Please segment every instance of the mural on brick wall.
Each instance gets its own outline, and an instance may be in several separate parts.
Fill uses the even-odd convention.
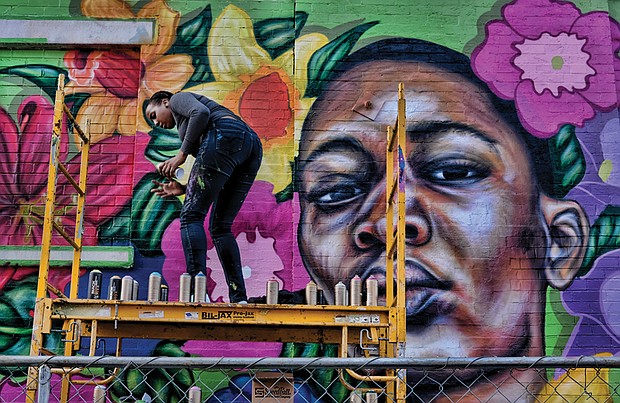
[[[178,294],[178,278],[185,270],[178,219],[182,198],[162,199],[151,192],[153,179],[162,180],[154,166],[176,154],[181,144],[176,131],[155,127],[144,113],[144,102],[157,90],[198,92],[228,107],[254,127],[264,145],[264,159],[258,178],[232,228],[241,250],[248,295],[259,300],[265,293],[265,281],[275,277],[291,303],[300,302],[300,289],[312,278],[332,304],[335,283],[374,275],[385,291],[385,130],[396,118],[396,83],[405,83],[408,138],[404,169],[407,194],[407,357],[620,355],[620,229],[620,122],[619,117],[620,25],[604,11],[583,12],[572,3],[541,0],[516,0],[502,6],[499,18],[481,24],[479,41],[468,55],[432,42],[407,37],[371,38],[372,27],[385,23],[380,15],[373,21],[352,20],[338,34],[328,35],[306,25],[308,12],[267,19],[251,18],[242,2],[230,5],[214,16],[209,3],[186,19],[162,0],[131,4],[108,1],[82,0],[79,12],[90,18],[156,18],[156,41],[139,49],[69,50],[50,62],[21,64],[0,69],[1,78],[20,78],[25,88],[0,98],[1,245],[40,245],[54,94],[58,74],[66,74],[67,102],[82,127],[89,118],[94,145],[91,151],[84,245],[134,245],[136,260],[129,273],[143,285],[152,271],[161,271],[174,300]],[[38,267],[7,266],[0,272],[0,353],[28,355]],[[335,356],[336,347],[307,344],[148,341],[134,347],[134,355],[277,356]],[[311,402],[319,389],[344,402],[349,394],[328,370],[324,376],[295,386]],[[208,291],[212,301],[227,302],[227,286],[212,243],[208,238]],[[522,385],[535,382],[542,373],[532,370],[498,374],[494,382],[520,397]],[[240,394],[250,399],[251,381],[239,374],[211,398],[229,401]],[[62,158],[77,173],[80,152],[72,126],[64,124]],[[170,375],[153,371],[146,384],[109,391],[116,400],[150,393],[148,388]],[[557,374],[533,392],[543,399],[553,396],[557,384],[580,389],[563,374]],[[69,269],[53,269],[50,282],[63,290],[69,282]],[[408,377],[422,395],[437,392],[412,373]],[[178,386],[184,391],[196,375],[185,369]],[[26,378],[2,382],[3,396]],[[59,204],[67,205],[68,218],[75,207],[70,197],[61,194]],[[611,384],[620,385],[619,373],[603,371]],[[446,380],[457,400],[467,392]],[[179,399],[170,387],[163,401]],[[58,348],[59,340],[49,339],[47,348]],[[110,271],[105,276],[128,274],[127,270]],[[610,392],[601,386],[601,400]],[[61,219],[71,229],[71,218]]]

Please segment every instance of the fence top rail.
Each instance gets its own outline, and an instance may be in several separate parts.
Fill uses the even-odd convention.
[[[184,368],[189,367],[207,369],[307,369],[342,368],[356,369],[369,368],[391,368],[428,370],[473,368],[484,369],[501,367],[506,368],[620,368],[620,357],[608,356],[550,357],[490,357],[468,358],[455,357],[443,358],[286,358],[279,357],[269,358],[225,357],[220,358],[200,357],[136,357],[94,356],[10,356],[0,356],[0,367],[21,367],[46,365],[50,367],[96,367],[171,368]]]

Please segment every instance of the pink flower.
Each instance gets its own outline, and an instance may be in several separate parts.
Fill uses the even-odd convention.
[[[493,92],[501,98],[515,101],[521,122],[528,131],[537,137],[546,138],[555,135],[563,124],[569,124],[582,127],[586,121],[594,117],[596,111],[610,111],[619,105],[614,70],[620,70],[620,59],[616,55],[620,47],[620,25],[605,12],[594,12],[583,14],[571,3],[548,0],[516,0],[502,8],[503,20],[492,21],[486,25],[486,40],[472,52],[472,66],[477,75],[488,84]]]
[[[239,244],[246,283],[248,297],[264,296],[266,281],[274,277],[279,280],[281,289],[292,290],[294,276],[299,276],[303,269],[293,270],[299,263],[292,258],[295,245],[292,201],[278,203],[272,193],[273,184],[262,181],[256,181],[250,191],[247,198],[233,224],[232,230]],[[166,257],[163,267],[162,273],[169,286],[171,300],[178,300],[178,284],[179,276],[186,271],[183,249],[180,237],[180,222],[176,219],[165,231],[162,241],[162,249]],[[208,291],[212,301],[228,301],[228,290],[219,261],[208,231],[208,218],[205,222],[208,243],[207,264]]]
[[[274,277],[280,282],[280,289],[297,290],[300,284],[306,285],[309,278],[296,252],[295,224],[293,218],[293,201],[277,202],[273,194],[273,184],[262,181],[256,181],[250,191],[247,198],[234,222],[232,230],[239,244],[248,297],[264,296],[266,292],[266,281]],[[178,300],[179,292],[179,276],[186,271],[183,249],[180,234],[180,222],[176,219],[167,229],[162,240],[162,249],[166,257],[162,270],[163,277],[168,285],[170,300]],[[261,343],[260,346],[254,343],[189,341],[184,345],[183,350],[192,354],[215,356],[278,356],[281,349],[281,343]],[[208,232],[208,218],[205,224],[208,240],[207,287],[212,302],[228,301],[228,289],[224,275]]]
[[[0,216],[0,245],[41,245],[45,199],[47,191],[47,182],[53,114],[53,107],[46,97],[32,96],[25,99],[17,110],[18,120],[17,125],[4,109],[0,109],[0,208],[2,212]],[[112,136],[105,139],[91,147],[88,170],[87,193],[83,239],[83,245],[96,245],[96,227],[105,220],[116,215],[130,199],[132,194],[132,169],[135,151],[134,137]],[[75,191],[64,176],[59,172],[56,203],[58,209],[64,209],[58,218],[70,236],[74,236],[75,216]],[[64,163],[74,179],[79,178],[80,154],[70,151],[66,124],[62,126],[62,147],[60,160]],[[63,245],[68,245],[55,230],[53,243]]]

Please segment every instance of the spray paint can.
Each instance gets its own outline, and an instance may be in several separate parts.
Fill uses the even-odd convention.
[[[340,280],[335,286],[335,305],[346,305],[346,296],[347,292],[346,287]]]
[[[175,174],[174,175],[177,180],[181,181],[185,181],[186,179],[185,177],[186,173],[184,168],[183,167],[179,167],[175,170]]]
[[[88,299],[101,299],[101,288],[102,274],[100,270],[94,269],[89,273]]]
[[[266,303],[269,304],[277,304],[278,302],[279,284],[277,280],[275,279],[271,279],[267,281],[266,288]]]
[[[119,300],[120,298],[122,283],[121,277],[116,275],[115,275],[110,278],[110,280],[108,298],[108,299],[113,300]]]
[[[350,394],[349,402],[352,403],[363,403],[362,397],[360,393],[360,392],[353,390]]]
[[[137,280],[133,280],[132,296],[132,300],[134,301],[138,300],[138,298],[139,284]]]
[[[191,275],[187,273],[183,273],[180,277],[179,284],[179,302],[190,302],[191,294]]]
[[[311,281],[307,283],[305,290],[305,294],[306,304],[309,305],[316,305],[317,303],[317,284],[312,281]]]
[[[189,391],[188,398],[189,403],[201,403],[202,401],[201,395],[201,391],[200,387],[196,386],[192,386]]]
[[[366,306],[378,306],[378,283],[375,277],[371,275],[366,281]]]
[[[323,290],[318,288],[317,289],[317,305],[326,305],[327,303],[325,299]]]
[[[102,385],[97,385],[94,389],[93,399],[93,403],[105,403],[106,401],[106,387]]]
[[[366,398],[365,402],[368,403],[378,403],[378,396],[376,392],[367,392],[366,394]]]
[[[362,283],[361,279],[357,274],[350,280],[350,305],[354,306],[358,306],[362,305]]]
[[[195,285],[194,286],[194,302],[198,303],[202,303],[206,302],[206,288],[207,280],[205,275],[201,271],[195,276],[194,281]]]
[[[167,285],[161,285],[160,290],[160,301],[168,301],[169,297],[169,290]]]
[[[128,275],[127,275],[122,278],[121,290],[120,295],[120,300],[124,301],[128,301],[132,299],[133,295],[133,288],[134,282],[132,277]]]
[[[147,300],[152,302],[155,301],[159,301],[160,299],[161,280],[162,280],[161,274],[158,272],[153,272],[149,275],[147,296]]]

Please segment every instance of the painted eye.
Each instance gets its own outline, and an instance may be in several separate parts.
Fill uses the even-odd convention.
[[[340,186],[336,188],[322,192],[322,195],[317,195],[316,202],[320,204],[335,204],[345,202],[354,199],[362,193],[362,189],[358,187],[350,185],[346,185],[344,186]]]
[[[364,184],[368,181],[355,180],[359,178],[340,178],[334,179],[323,178],[314,182],[307,192],[306,197],[309,202],[314,204],[320,209],[326,210],[337,209],[344,207],[360,198],[365,192]]]
[[[464,186],[487,178],[490,174],[489,168],[484,165],[472,161],[454,160],[448,160],[430,164],[424,168],[422,173],[425,178],[430,181],[441,185]]]

